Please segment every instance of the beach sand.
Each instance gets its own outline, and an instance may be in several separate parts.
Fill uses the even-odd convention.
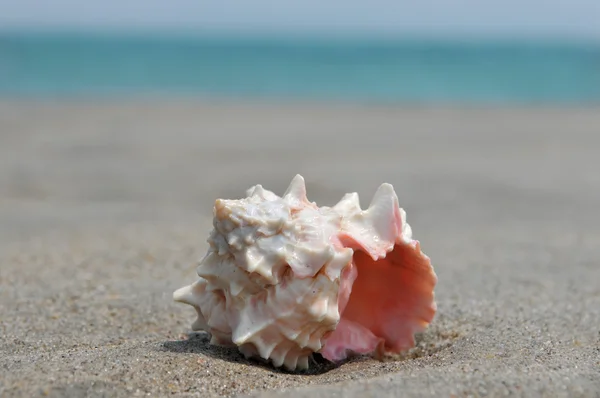
[[[0,397],[24,396],[235,396],[275,397],[288,387],[287,397],[505,396],[600,397],[600,160],[600,108],[533,108],[513,109],[331,105],[136,101],[59,103],[4,101],[0,107]],[[381,182],[392,182],[422,250],[432,258],[439,280],[436,290],[438,314],[416,349],[401,358],[381,361],[359,358],[336,367],[317,359],[310,372],[293,375],[244,358],[234,350],[209,346],[205,334],[188,334],[194,317],[193,308],[172,302],[172,291],[195,280],[195,263],[205,253],[215,198],[239,198],[249,186],[259,183],[280,195],[297,172],[306,177],[309,199],[330,206],[346,192],[357,191],[365,207]]]

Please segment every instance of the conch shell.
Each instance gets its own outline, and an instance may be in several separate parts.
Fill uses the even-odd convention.
[[[174,300],[193,306],[198,315],[191,329],[208,331],[212,344],[237,346],[246,357],[258,356],[272,361],[275,367],[285,366],[288,370],[307,369],[312,353],[319,353],[328,360],[337,362],[354,353],[380,355],[401,352],[414,346],[414,334],[423,331],[432,320],[436,311],[433,292],[437,279],[428,257],[421,252],[419,242],[412,239],[412,233],[392,185],[384,184],[380,186],[367,210],[361,210],[357,193],[346,194],[334,207],[319,207],[307,199],[304,179],[297,174],[282,198],[258,185],[247,191],[247,197],[239,200],[215,200],[213,229],[208,240],[210,247],[197,269],[198,281],[174,292]]]

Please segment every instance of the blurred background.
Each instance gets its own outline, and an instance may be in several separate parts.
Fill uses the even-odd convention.
[[[600,100],[600,4],[597,0],[420,1],[365,0],[215,1],[110,0],[90,2],[71,0],[0,0],[0,197],[10,201],[3,214],[17,224],[6,223],[8,231],[68,221],[103,220],[145,219],[162,214],[169,206],[187,214],[192,210],[208,216],[215,196],[237,197],[252,184],[261,183],[280,193],[296,173],[305,174],[313,200],[331,202],[352,189],[369,196],[383,180],[402,187],[404,201],[428,201],[417,193],[430,183],[440,191],[437,198],[461,207],[454,187],[503,172],[510,185],[521,180],[532,186],[547,180],[547,157],[566,148],[556,140],[597,131],[594,107]],[[517,153],[529,166],[515,166]],[[589,178],[582,169],[578,178]]]
[[[88,221],[145,220],[162,215],[169,207],[187,215],[192,211],[208,216],[215,196],[236,197],[257,182],[281,193],[296,173],[305,174],[313,200],[331,203],[352,189],[368,197],[383,180],[401,187],[403,201],[425,203],[428,189],[439,189],[437,199],[453,206],[462,206],[455,188],[480,178],[487,181],[502,170],[509,185],[521,180],[532,186],[546,182],[559,147],[563,152],[568,146],[556,142],[597,131],[595,106],[600,100],[600,4],[597,0],[420,1],[365,0],[211,1],[112,0],[89,2],[73,0],[0,0],[0,187],[6,231]],[[596,178],[581,169],[577,178]],[[517,154],[527,165],[517,166]],[[562,166],[553,177],[568,169]]]
[[[595,0],[513,0],[484,2],[473,0],[430,0],[417,2],[384,0],[277,1],[257,0],[252,2],[218,1],[107,0],[102,2],[21,0],[17,1],[0,0],[0,97],[56,97],[189,96],[207,98],[282,99],[422,103],[584,103],[600,101],[600,3]]]

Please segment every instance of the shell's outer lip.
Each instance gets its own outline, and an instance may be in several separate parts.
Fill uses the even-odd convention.
[[[412,231],[406,220],[406,212],[399,207],[398,199],[392,185],[385,183],[379,187],[367,209],[362,211],[357,193],[346,194],[334,207],[320,207],[308,201],[303,176],[296,175],[282,198],[258,185],[247,190],[247,197],[239,200],[216,199],[214,209],[214,228],[209,239],[210,249],[198,266],[199,280],[174,292],[173,300],[192,305],[198,314],[193,330],[204,330],[211,334],[211,343],[237,345],[244,355],[262,357],[291,370],[308,367],[308,357],[314,352],[321,352],[327,359],[336,360],[344,358],[349,350],[360,353],[374,353],[400,349],[414,341],[413,334],[428,325],[436,311],[433,290],[438,280],[429,259],[421,250],[419,242],[412,239]],[[402,300],[408,303],[417,300],[420,304],[412,310],[402,307],[402,311],[417,313],[403,324],[378,323],[372,319],[385,318],[378,308],[387,308],[391,314],[400,309],[388,308],[375,298],[387,295],[391,302]],[[393,280],[416,295],[409,299],[406,294],[385,288]],[[369,291],[368,279],[378,280],[382,287]],[[372,301],[368,312],[362,313],[359,297],[367,302]],[[412,263],[419,264],[419,277],[411,276],[410,268]],[[403,256],[407,256],[409,268],[392,262]],[[376,269],[380,269],[396,278],[378,276]],[[392,333],[393,327],[403,332]],[[397,253],[398,247],[406,248]]]

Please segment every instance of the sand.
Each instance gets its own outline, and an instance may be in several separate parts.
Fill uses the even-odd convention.
[[[505,396],[600,397],[600,160],[600,108],[544,108],[512,109],[284,104],[246,104],[181,101],[43,103],[4,101],[0,106],[0,397],[65,396],[234,396],[275,397],[285,388],[287,397]],[[281,194],[296,172],[306,177],[310,200],[333,205],[345,192],[358,191],[365,206],[380,183],[392,182],[424,251],[431,257],[440,281],[436,290],[439,311],[429,330],[419,337],[419,347],[405,356],[381,362],[361,357],[336,367],[317,359],[310,373],[290,374],[241,357],[235,350],[210,347],[204,334],[189,334],[194,315],[192,308],[172,302],[172,291],[195,280],[195,261],[206,251],[213,201],[218,197],[237,197],[256,182]]]

